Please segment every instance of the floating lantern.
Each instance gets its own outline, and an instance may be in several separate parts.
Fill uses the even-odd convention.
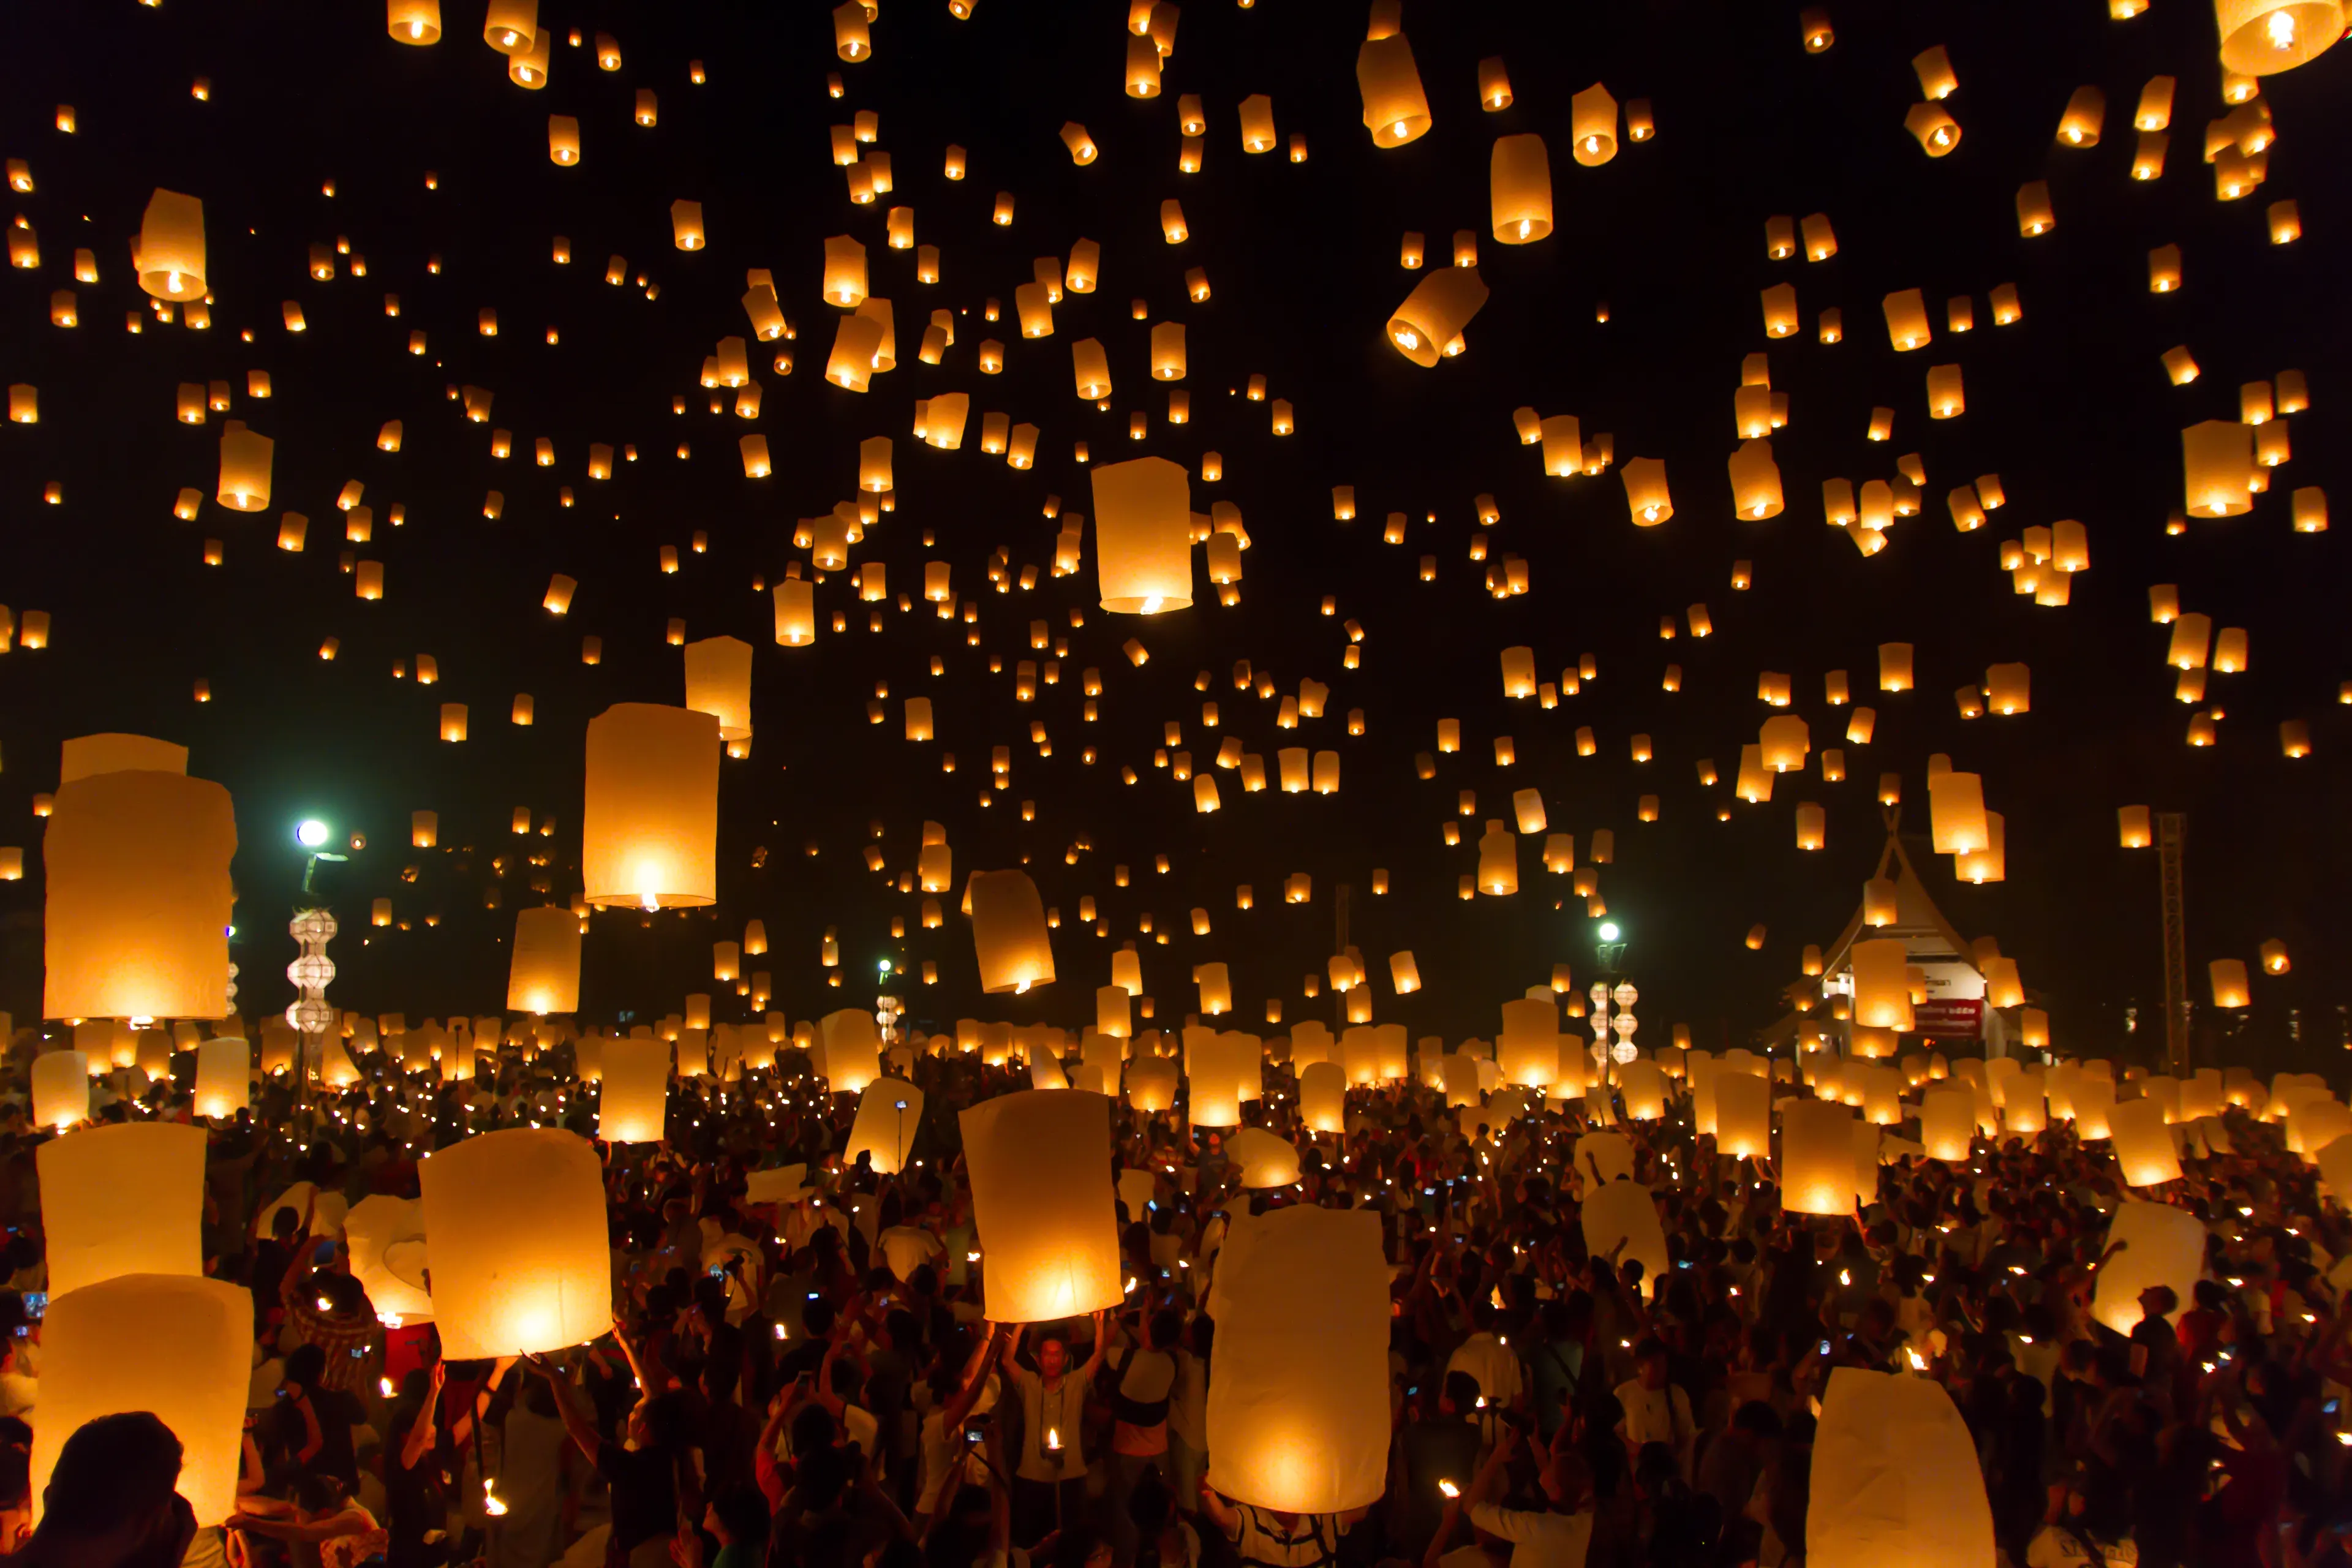
[[[191,1507],[198,1529],[222,1525],[237,1508],[242,1433],[252,1374],[253,1296],[244,1288],[197,1276],[141,1273],[125,1275],[68,1293],[51,1285],[51,1303],[42,1327],[41,1416],[29,1456],[29,1492],[37,1521],[62,1447],[87,1421],[125,1411],[151,1412],[180,1439],[180,1468],[173,1487]]]
[[[1940,1382],[1839,1366],[1830,1372],[1813,1449],[1804,1551],[1809,1568],[1879,1568],[1896,1562],[1909,1568],[1957,1568],[1992,1560],[1994,1533],[1985,1484],[1969,1429]]]
[[[43,1142],[36,1151],[50,1291],[53,1298],[121,1276],[203,1275],[204,1129],[170,1122],[135,1122],[89,1129]],[[80,1053],[50,1053],[38,1060]]]
[[[1360,44],[1355,69],[1362,102],[1362,118],[1377,147],[1387,149],[1403,145],[1426,133],[1433,121],[1411,47],[1401,32],[1381,38]]]
[[[1239,1215],[1222,1249],[1207,1305],[1218,1324],[1222,1376],[1213,1383],[1206,1417],[1213,1456],[1207,1483],[1222,1494],[1257,1508],[1320,1514],[1360,1509],[1379,1500],[1386,1481],[1384,1369],[1389,1332],[1388,1269],[1381,1252],[1376,1215],[1295,1205],[1258,1216]]]
[[[227,931],[234,897],[228,870],[237,840],[228,792],[220,784],[172,773],[140,770],[96,774],[65,783],[54,795],[43,849],[46,876],[44,1012],[48,1017],[220,1017],[227,1014]]]
[[[1097,565],[1101,607],[1108,612],[1148,615],[1189,607],[1192,602],[1189,476],[1183,467],[1162,458],[1146,458],[1094,468],[1092,482],[1096,518]]]
[[[483,1132],[437,1151],[419,1164],[425,1229],[430,1239],[432,1300],[445,1354],[456,1359],[489,1358],[559,1349],[585,1342],[609,1331],[612,1320],[611,1270],[601,1165],[593,1144],[570,1131],[526,1128]],[[606,1059],[621,1042],[606,1042]]]
[[[1024,994],[1034,986],[1053,984],[1055,974],[1050,940],[1039,893],[1031,879],[1019,869],[977,873],[968,885],[974,942],[983,991],[989,994]]]
[[[1527,244],[1548,237],[1553,227],[1553,200],[1547,150],[1540,135],[1523,133],[1496,139],[1490,158],[1490,201],[1493,235],[1499,244]]]
[[[1412,363],[1426,367],[1434,367],[1484,305],[1489,293],[1475,267],[1457,267],[1434,270],[1418,283],[1391,318],[1387,330],[1391,343]]]
[[[1570,103],[1574,161],[1582,166],[1598,166],[1613,160],[1617,151],[1618,104],[1603,85],[1597,83],[1575,94]]]
[[[1106,1097],[1083,1090],[1029,1090],[992,1097],[960,1113],[975,1226],[984,1255],[984,1310],[992,1321],[1015,1323],[1050,1322],[1118,1305],[1124,1294],[1111,1184],[1110,1105]]]
[[[718,718],[710,713],[652,704],[625,703],[611,707],[587,724],[582,862],[585,900],[593,905],[625,904],[654,909],[707,905],[716,901],[717,785],[720,747]]]
[[[509,1010],[541,1016],[577,1012],[583,938],[581,920],[567,907],[549,906],[520,910],[517,916],[506,1006]]]

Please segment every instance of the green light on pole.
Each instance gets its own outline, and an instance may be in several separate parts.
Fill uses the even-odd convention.
[[[331,834],[330,826],[322,821],[315,818],[305,818],[295,827],[295,837],[299,844],[306,849],[317,850],[328,842]]]
[[[1604,942],[1615,942],[1620,939],[1621,930],[1615,921],[1604,921],[1598,929],[1598,938]]]
[[[886,978],[893,972],[894,966],[891,961],[886,958],[878,961],[877,969],[879,975]]]

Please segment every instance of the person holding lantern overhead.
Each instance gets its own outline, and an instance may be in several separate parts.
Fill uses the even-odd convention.
[[[1023,1424],[1022,1448],[1013,1476],[1013,1532],[1015,1541],[1028,1546],[1077,1520],[1083,1508],[1088,1465],[1084,1449],[1085,1413],[1092,1381],[1102,1364],[1108,1345],[1103,1309],[1092,1316],[1094,1333],[1087,1360],[1072,1369],[1068,1337],[1057,1325],[1024,1325],[1003,1336],[1002,1353],[1007,1375],[1019,1400]],[[1034,1332],[1034,1366],[1022,1364],[1015,1353],[1025,1331]]]

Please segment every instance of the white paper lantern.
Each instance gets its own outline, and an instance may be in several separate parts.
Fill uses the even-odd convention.
[[[123,1275],[201,1275],[204,1271],[201,1233],[206,1133],[202,1128],[167,1122],[135,1122],[86,1129],[45,1142],[36,1152],[50,1292],[55,1296]]]
[[[1053,1321],[1119,1304],[1124,1295],[1111,1181],[1110,1104],[1106,1098],[1076,1090],[1027,1090],[992,1097],[960,1113],[975,1225],[984,1257],[984,1310],[992,1321],[1015,1323]]]
[[[53,1295],[42,1330],[42,1372],[30,1459],[30,1491],[36,1521],[63,1445],[79,1426],[97,1417],[129,1411],[152,1412],[179,1438],[184,1452],[176,1489],[191,1504],[199,1529],[220,1525],[236,1509],[245,1415],[253,1364],[253,1300],[248,1289],[197,1275],[134,1273]]]
[[[1238,1215],[1220,1253],[1207,1309],[1217,1325],[1217,1376],[1211,1381],[1206,1413],[1211,1488],[1242,1503],[1288,1512],[1328,1514],[1367,1506],[1379,1500],[1385,1487],[1388,1444],[1389,1266],[1382,1253],[1379,1218],[1369,1210],[1339,1211],[1297,1205],[1259,1216]]]
[[[523,1128],[484,1132],[432,1153],[419,1166],[426,1233],[432,1240],[432,1303],[446,1358],[466,1360],[552,1350],[580,1344],[609,1331],[612,1321],[611,1266],[602,1166],[591,1142],[565,1131]]]

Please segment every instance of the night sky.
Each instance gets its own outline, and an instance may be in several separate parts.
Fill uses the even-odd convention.
[[[39,821],[62,739],[105,729],[188,747],[234,793],[241,1006],[282,1009],[304,815],[368,841],[331,886],[343,933],[334,1001],[409,1016],[497,1011],[516,910],[578,891],[583,725],[611,703],[682,700],[667,623],[756,647],[750,757],[723,764],[716,908],[594,917],[583,1012],[673,1011],[709,989],[709,945],[765,921],[776,1003],[793,1019],[866,1003],[877,961],[937,962],[937,986],[899,987],[933,1029],[961,1016],[1085,1025],[1112,950],[1135,938],[1162,1026],[1194,1005],[1190,966],[1232,964],[1238,1027],[1331,1016],[1335,897],[1372,977],[1374,1016],[1419,1035],[1492,1036],[1498,1005],[1566,963],[1589,980],[1596,921],[1522,840],[1521,891],[1458,900],[1482,823],[1541,789],[1553,831],[1613,830],[1601,879],[1649,1028],[1742,1044],[1771,1022],[1806,942],[1830,942],[1884,844],[1881,773],[1903,778],[1906,830],[1925,834],[1927,756],[1979,773],[2007,824],[2007,880],[1957,886],[1948,858],[1912,847],[1931,892],[1965,935],[1997,936],[2059,1045],[2147,1059],[2162,995],[2155,853],[2117,847],[2126,804],[2189,813],[2189,964],[2284,941],[2293,968],[2199,1060],[2334,1070],[2344,1038],[2351,713],[2342,531],[2298,534],[2288,495],[2337,465],[2347,53],[2264,79],[2278,139],[2252,195],[2219,201],[2203,139],[2226,111],[2210,6],[2109,20],[2104,3],[1831,5],[1835,43],[1803,49],[1794,5],[1445,5],[1409,0],[1402,16],[1435,120],[1429,134],[1378,151],[1360,120],[1360,5],[1198,0],[1184,8],[1157,99],[1123,93],[1126,5],[886,0],[869,60],[843,62],[824,5],[541,5],[557,34],[543,91],[512,85],[467,0],[428,48],[392,41],[379,7],[284,0],[37,1],[0,52],[0,153],[28,164],[38,265],[0,278],[0,377],[38,387],[39,422],[0,426],[0,602],[52,617],[49,647],[0,656],[0,845],[23,845],[24,880],[0,885],[0,1008],[39,1014]],[[1158,454],[1192,469],[1193,508],[1241,510],[1251,542],[1238,597],[1153,618],[1097,604],[1092,530],[1076,575],[1053,576],[1056,502],[1088,516],[1089,467]],[[975,871],[1024,863],[1058,912],[1056,985],[1018,999],[980,995],[967,921],[897,891],[927,818]],[[2301,370],[2313,404],[2247,517],[2165,531],[2182,501],[2179,429],[2238,414],[2240,384]],[[817,588],[822,634],[805,649],[772,641],[772,602],[798,521],[856,497],[858,442],[896,441],[895,505],[852,561],[886,563],[891,603],[867,606],[845,573]],[[1491,290],[1465,352],[1433,370],[1387,342],[1413,230],[1442,268],[1458,229]],[[163,324],[128,264],[158,186],[205,203],[213,305],[206,331]],[[853,395],[822,379],[838,311],[820,299],[824,239],[866,245],[873,291],[895,302],[898,367]],[[1169,721],[1204,768],[1223,734],[1343,759],[1336,795],[1248,794],[1221,773],[1222,811],[1151,763]],[[1758,351],[1790,402],[1772,439],[1786,509],[1736,520],[1731,397]],[[2247,672],[2179,702],[2147,590],[2174,584],[2185,607],[2245,629]],[[1548,143],[1558,226],[1515,247],[1489,230],[1489,149],[1517,132]],[[697,384],[722,337],[748,337],[746,268],[771,268],[792,341],[750,345],[764,403],[755,422]],[[1923,495],[1868,559],[1823,518],[1822,481],[1888,479],[1916,453]],[[2053,608],[2011,591],[2001,542],[2065,518],[2088,529],[2091,567]],[[1775,710],[1846,764],[1780,779],[1769,805],[1732,794],[1740,749]],[[1093,294],[1065,294],[1052,338],[1024,342],[1012,313],[1034,259],[1091,237],[1103,255]],[[1588,169],[1570,159],[1570,98],[1598,79],[1657,126]],[[268,509],[237,514],[213,499],[226,418],[276,441]],[[1548,479],[1512,411],[1575,415],[1619,467]],[[1957,152],[1933,162],[1903,128],[1940,43],[1958,80]],[[877,114],[893,191],[853,206],[826,128]],[[1235,662],[1331,688],[1325,717],[1279,731]],[[2142,85],[2178,79],[2162,178],[2130,178]],[[1531,645],[1542,679],[1598,664],[1554,710],[1505,699],[1498,654]],[[1953,689],[2030,665],[2030,714],[1963,721]],[[1148,376],[1153,322],[1188,326],[1190,421]],[[1825,213],[1838,251],[1819,263],[1767,255],[1766,221]],[[1270,98],[1308,157],[1244,154],[1235,106]],[[962,391],[972,418],[959,451],[911,434],[917,397]],[[1663,458],[1674,517],[1632,524],[1620,468]],[[979,443],[985,411],[1041,430],[1035,467],[1011,469]],[[1067,639],[1058,683],[1015,700],[1034,619]],[[1097,337],[1113,374],[1107,412],[1072,393],[1070,343]],[[1945,497],[1997,473],[2008,503],[1979,531],[1953,528]],[[1880,300],[1923,289],[1935,341],[1896,353]],[[979,647],[921,599],[924,563],[950,563]],[[2070,94],[2104,89],[2095,148],[2053,141]],[[181,382],[228,382],[232,406],[193,426],[173,417]],[[940,251],[940,281],[915,280],[915,253],[886,247],[887,210]],[[1917,688],[1876,690],[1876,646],[1916,646]],[[1203,168],[1179,172],[1180,95],[1205,109]],[[1927,417],[1929,364],[1964,372],[1966,412]],[[336,497],[352,479],[375,515],[368,544],[345,544]],[[1759,290],[1797,289],[1801,330],[1768,341]],[[1877,732],[1866,747],[1822,685],[1847,671]],[[2020,237],[2020,185],[2046,180],[2053,232]],[[936,367],[915,349],[932,310],[955,312],[955,342]],[[671,245],[669,204],[702,203],[709,243]],[[1482,110],[1477,64],[1505,61],[1515,101]],[[361,603],[338,556],[381,562],[381,603]],[[549,160],[547,116],[576,116],[583,155]],[[2177,245],[2184,288],[2153,295],[2151,247]],[[1828,848],[1796,848],[1800,802],[1827,808]],[[901,737],[903,700],[930,697],[939,739]],[[1485,578],[1507,552],[1532,591],[1496,599]],[[2273,246],[2265,210],[2291,199],[2305,237]],[[636,449],[607,482],[587,478],[588,446]],[[737,438],[764,434],[774,474],[746,479]],[[1398,997],[1388,955],[1415,952],[1424,988]],[[581,584],[568,616],[540,608],[551,573]],[[2186,344],[2204,372],[2175,387],[2158,356]],[[440,847],[409,846],[411,812],[436,810]],[[462,744],[436,738],[442,703],[469,705]],[[1011,749],[1008,785],[985,805],[991,747]],[[2308,722],[2314,754],[2283,757],[2278,727]],[[2219,743],[2191,748],[2191,713],[2220,709]],[[1101,670],[1099,720],[1082,722],[1082,671]],[[80,324],[50,325],[50,294],[74,289]],[[1795,701],[1757,700],[1758,673],[1790,677]],[[308,547],[276,547],[288,510],[310,519]],[[1082,123],[1100,155],[1077,166],[1060,139]],[[2023,308],[1996,326],[1989,295],[2012,283]],[[369,901],[391,898],[400,928],[369,930]],[[1975,328],[1948,331],[1946,301],[1968,296]],[[1005,344],[1005,371],[977,370],[982,338]],[[1865,437],[1874,407],[1895,411],[1891,440]],[[1331,490],[1352,486],[1356,516],[1335,521]]]

